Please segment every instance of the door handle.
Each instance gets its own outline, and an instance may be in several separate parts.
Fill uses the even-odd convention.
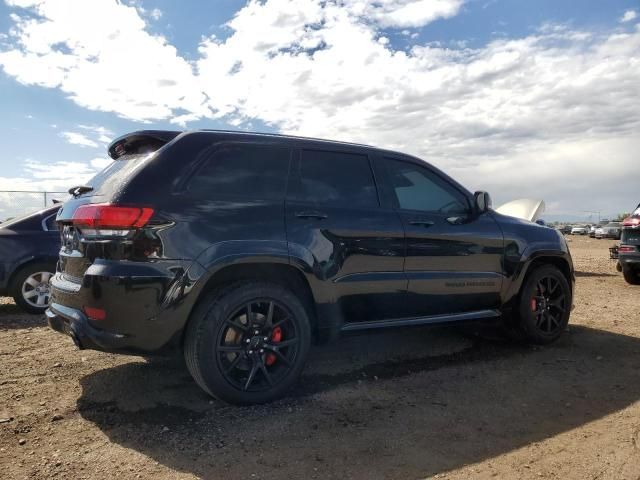
[[[432,221],[426,220],[422,220],[416,219],[418,220],[410,220],[409,223],[411,225],[427,227],[434,225],[434,222]]]
[[[463,223],[465,219],[464,217],[456,216],[452,216],[454,217],[449,217],[446,219],[450,224],[455,225],[459,225]]]
[[[303,218],[301,219],[307,218],[320,220],[328,218],[328,215],[325,214],[317,211],[301,211],[303,212],[298,212],[294,215],[298,218]]]

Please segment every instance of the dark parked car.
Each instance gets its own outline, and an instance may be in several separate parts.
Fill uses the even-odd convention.
[[[23,309],[31,313],[43,313],[48,306],[50,295],[49,281],[55,271],[60,248],[60,236],[55,218],[60,206],[58,205],[32,214],[10,220],[0,224],[0,295],[12,296],[17,304]]]
[[[618,260],[625,279],[630,285],[640,285],[640,204],[630,217],[624,218],[621,234],[620,244],[618,248]]]
[[[69,334],[80,348],[149,354],[180,346],[192,376],[205,391],[232,403],[266,402],[282,395],[301,373],[312,340],[319,342],[345,331],[502,318],[513,332],[534,343],[549,343],[560,337],[569,320],[575,274],[566,241],[558,231],[491,211],[488,193],[473,194],[433,166],[408,155],[367,146],[285,136],[214,131],[177,132],[145,131],[123,136],[109,146],[109,155],[117,160],[86,185],[72,189],[74,198],[66,202],[57,217],[62,234],[59,270],[52,281],[53,300],[47,313],[51,328]]]

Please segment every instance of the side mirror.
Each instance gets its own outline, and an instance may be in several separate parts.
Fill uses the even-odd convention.
[[[474,193],[475,206],[477,213],[484,213],[490,209],[492,205],[491,197],[487,192],[483,191],[478,191]]]

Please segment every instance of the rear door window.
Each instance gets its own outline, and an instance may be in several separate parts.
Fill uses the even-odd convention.
[[[192,195],[205,198],[237,198],[249,200],[276,200],[283,199],[285,194],[290,157],[290,148],[272,145],[224,144],[215,150],[204,162],[189,181],[186,190]]]
[[[297,175],[297,191],[295,195],[297,200],[322,205],[350,208],[370,208],[380,206],[376,187],[368,156],[352,153],[312,150],[302,150]]]

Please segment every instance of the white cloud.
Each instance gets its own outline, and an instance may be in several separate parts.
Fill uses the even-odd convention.
[[[391,0],[373,1],[351,0],[344,2],[363,17],[376,20],[383,27],[420,27],[441,18],[450,18],[458,13],[464,0]]]
[[[153,8],[149,13],[149,14],[153,19],[157,21],[158,20],[163,16],[163,12],[159,9],[157,8]]]
[[[147,33],[144,21],[135,7],[110,0],[71,0],[64,2],[45,0],[8,0],[9,5],[28,8],[39,16],[16,14],[11,34],[15,47],[0,53],[0,63],[7,74],[14,77],[21,83],[60,89],[79,105],[94,110],[112,112],[137,121],[171,117],[172,110],[181,108],[204,115],[207,109],[203,106],[204,96],[196,81],[191,67],[163,37]]]
[[[621,22],[626,23],[624,22],[629,22],[635,20],[637,17],[637,12],[633,10],[627,10],[620,19]]]
[[[181,125],[200,118],[220,118],[243,129],[255,118],[285,132],[363,142],[414,153],[444,168],[472,188],[491,187],[497,202],[516,195],[544,196],[548,204],[568,212],[593,208],[593,202],[616,202],[616,209],[637,201],[629,173],[636,158],[640,120],[640,29],[619,26],[607,34],[573,30],[564,25],[548,24],[524,38],[500,39],[474,50],[461,43],[452,49],[437,43],[412,45],[409,50],[394,49],[389,28],[413,39],[417,32],[406,30],[461,13],[462,0],[251,0],[228,22],[229,34],[223,41],[213,37],[203,38],[195,64],[190,64],[162,37],[151,35],[138,8],[105,0],[71,0],[66,7],[47,0],[19,1],[40,16],[16,15],[8,49],[0,54],[0,62],[6,73],[27,84],[60,89],[79,105],[143,121],[168,120]],[[594,199],[591,191],[603,191],[602,178],[612,187],[605,198]]]
[[[106,128],[101,126],[91,125],[78,125],[78,128],[89,132],[94,137],[96,142],[102,143],[104,145],[108,144],[113,140],[114,132]]]
[[[87,182],[111,160],[97,158],[88,163],[68,161],[49,163],[27,159],[21,162],[22,166],[19,176],[9,177],[0,176],[0,221],[15,216],[38,210],[44,207],[45,197],[44,192],[48,192],[46,198],[46,205],[50,207],[52,199],[65,199],[67,190],[73,186]],[[16,191],[26,191],[35,193],[13,192],[7,192],[7,190]]]
[[[76,145],[83,147],[89,147],[98,148],[99,144],[90,139],[83,134],[75,132],[61,132],[60,134],[67,142],[71,144]]]

